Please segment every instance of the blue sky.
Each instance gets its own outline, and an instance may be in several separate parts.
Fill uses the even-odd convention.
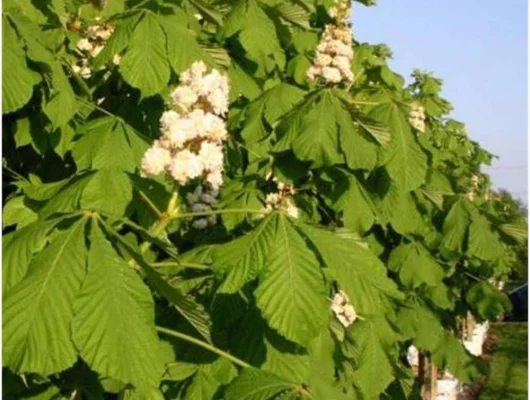
[[[527,0],[512,0],[505,2],[494,0],[379,0],[376,7],[366,7],[354,2],[353,17],[354,35],[359,42],[386,43],[393,51],[393,58],[390,62],[391,67],[407,79],[414,68],[433,72],[435,76],[444,79],[443,97],[454,105],[453,117],[467,124],[470,137],[499,157],[486,171],[491,175],[496,186],[507,189],[528,203],[528,180],[527,175],[528,153],[527,137],[528,87]]]

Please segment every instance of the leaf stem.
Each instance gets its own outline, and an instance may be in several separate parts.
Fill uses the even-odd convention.
[[[156,326],[156,330],[161,333],[178,338],[183,340],[194,344],[208,350],[225,358],[231,361],[235,364],[244,368],[252,368],[251,365],[238,358],[233,356],[228,353],[213,346],[207,343],[193,337],[177,331],[172,330],[167,328]]]
[[[203,270],[209,270],[210,266],[203,264],[192,263],[184,262],[159,262],[150,264],[154,267],[174,267],[191,268]]]

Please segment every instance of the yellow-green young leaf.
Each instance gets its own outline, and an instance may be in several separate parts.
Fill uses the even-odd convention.
[[[78,294],[86,272],[85,221],[80,221],[54,237],[51,244],[37,255],[29,265],[27,276],[7,293],[3,303],[3,363],[17,373],[32,372],[47,375],[63,371],[75,363],[77,359],[77,352],[71,339],[71,325],[74,314],[73,304]]]
[[[98,171],[91,176],[90,180],[84,189],[81,196],[80,201],[81,208],[86,209],[92,209],[117,216],[123,216],[128,205],[131,201],[133,196],[132,191],[132,183],[127,173],[116,169],[105,168]]]
[[[91,235],[87,274],[75,303],[75,316],[72,323],[72,336],[82,358],[87,362],[91,369],[103,376],[114,378],[133,385],[141,390],[157,387],[164,369],[161,353],[161,344],[156,334],[154,323],[154,305],[151,293],[138,274],[116,252],[97,227]]]
[[[255,369],[248,368],[244,370],[231,384],[228,388],[225,395],[227,400],[269,400],[287,392],[296,390],[296,385],[288,381],[273,374]]]
[[[166,48],[166,37],[162,28],[158,22],[155,16],[150,13],[146,13],[142,18],[135,28],[125,54],[121,60],[119,69],[124,79],[132,86],[139,89],[143,97],[149,97],[159,92],[164,88],[168,81],[170,76],[170,68],[167,57]],[[173,38],[170,40],[178,40],[178,38]]]
[[[327,325],[328,315],[327,292],[319,262],[303,236],[298,232],[289,218],[276,212],[270,218],[274,228],[273,241],[268,253],[266,263],[260,275],[258,288],[255,293],[258,306],[270,326],[288,339],[301,344],[306,344],[320,332]]]
[[[386,167],[391,178],[404,190],[414,190],[423,184],[426,178],[427,166],[427,157],[418,143],[403,111],[393,102],[388,102],[378,106],[372,110],[371,115],[373,118],[387,125],[391,135],[391,142],[385,150]]]
[[[390,270],[399,273],[400,280],[407,288],[414,289],[423,284],[430,286],[436,286],[440,284],[445,274],[443,269],[421,244],[417,243],[410,243],[408,244],[402,244],[395,248],[390,255],[388,262],[388,266]]]
[[[2,76],[2,91],[3,95],[2,108],[2,113],[11,113],[23,107],[31,98],[33,91],[33,86],[41,81],[40,75],[30,69],[27,64],[25,53],[14,29],[7,18],[3,16],[2,20],[3,26],[2,39],[2,56],[4,64]]]
[[[219,388],[220,384],[215,378],[199,369],[193,378],[190,385],[186,389],[186,393],[183,399],[186,400],[208,400],[213,399],[215,394]]]

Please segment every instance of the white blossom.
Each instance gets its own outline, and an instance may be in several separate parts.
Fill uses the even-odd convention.
[[[326,83],[337,84],[341,82],[349,83],[353,81],[354,77],[351,67],[351,63],[353,59],[352,38],[352,32],[348,22],[349,8],[349,3],[342,0],[337,2],[329,11],[330,16],[336,20],[336,23],[327,25],[319,43],[316,49],[316,53],[313,64],[307,71],[306,75],[309,80],[312,81],[320,77]]]
[[[92,48],[92,46],[90,42],[87,38],[81,38],[78,42],[76,47],[77,47],[78,50],[83,51],[90,51]]]
[[[171,161],[171,154],[169,150],[163,146],[163,144],[159,141],[155,141],[152,147],[146,151],[142,160],[141,168],[142,172],[145,176],[154,176],[158,175],[164,171]]]
[[[408,118],[410,123],[414,128],[420,132],[425,133],[426,123],[425,124],[426,117],[425,112],[423,107],[416,103],[412,103],[410,106],[410,109]]]
[[[203,166],[204,170],[213,171],[222,170],[223,166],[223,159],[224,159],[222,147],[218,144],[205,141],[203,141],[199,150],[198,157]]]
[[[198,94],[188,86],[179,86],[170,94],[173,104],[178,104],[183,110],[187,111],[197,102],[198,98]]]
[[[210,184],[210,185],[213,189],[217,189],[221,186],[223,182],[223,178],[221,170],[213,170],[208,173],[206,177],[206,182]]]
[[[340,290],[341,291],[337,292],[332,300],[331,309],[341,324],[346,327],[350,326],[357,318],[357,315],[353,306],[350,302],[348,295],[344,291]]]
[[[168,168],[168,171],[175,180],[182,185],[186,185],[190,179],[198,178],[203,173],[204,169],[197,155],[189,151],[187,148],[183,150],[179,151],[173,156]]]

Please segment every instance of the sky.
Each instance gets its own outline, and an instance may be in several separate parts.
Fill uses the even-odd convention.
[[[432,72],[444,81],[442,96],[454,105],[451,117],[466,123],[471,139],[479,142],[482,147],[499,157],[483,171],[489,173],[496,187],[507,189],[528,204],[528,115],[528,65],[527,0],[513,0],[507,1],[489,0],[379,0],[377,6],[366,7],[354,2],[353,15],[353,27],[356,40],[373,44],[386,43],[393,51],[393,58],[389,63],[392,69],[407,79],[414,68]]]

